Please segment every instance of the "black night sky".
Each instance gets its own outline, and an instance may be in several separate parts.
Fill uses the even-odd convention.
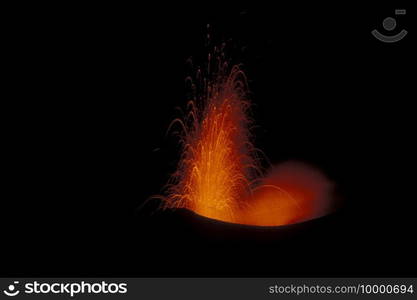
[[[17,122],[14,127],[25,147],[16,147],[19,158],[12,175],[18,182],[2,213],[2,226],[8,260],[1,266],[3,276],[200,276],[415,276],[415,206],[412,177],[414,153],[411,149],[413,108],[411,88],[411,36],[395,44],[384,44],[369,34],[375,28],[383,32],[382,19],[394,15],[394,8],[334,3],[243,8],[202,7],[196,8],[91,7],[80,9],[71,15],[59,10],[47,19],[38,19],[36,29],[17,25],[16,29],[27,39],[31,50],[22,50],[33,74],[33,86],[25,92],[35,100],[13,104],[12,113],[29,124]],[[248,78],[252,104],[252,116],[257,126],[253,132],[254,144],[263,151],[273,164],[289,160],[303,161],[320,169],[337,185],[337,195],[344,203],[336,213],[317,220],[284,228],[264,229],[217,223],[198,218],[187,212],[155,211],[155,203],[144,204],[146,199],[159,193],[176,166],[179,148],[175,138],[165,133],[170,123],[177,115],[175,107],[186,107],[185,77],[191,73],[185,61],[191,56],[195,65],[204,65],[210,47],[224,42],[228,45],[228,57],[232,63],[240,63]],[[409,16],[397,16],[398,29],[407,27]],[[210,24],[211,42],[207,47],[207,24]]]

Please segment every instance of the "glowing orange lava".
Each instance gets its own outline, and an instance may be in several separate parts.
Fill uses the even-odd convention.
[[[231,67],[219,61],[215,69],[205,81],[199,96],[188,103],[188,117],[174,120],[173,124],[180,124],[182,129],[181,145],[182,151],[177,171],[173,175],[166,188],[167,195],[164,199],[165,207],[174,208],[186,208],[206,217],[224,221],[251,225],[272,226],[288,224],[315,218],[325,213],[323,202],[330,187],[329,183],[323,176],[313,169],[295,164],[273,170],[265,178],[262,174],[255,149],[250,142],[249,125],[247,114],[250,105],[245,75],[238,66]]]
[[[168,186],[169,195],[167,205],[171,207],[184,207],[207,217],[232,222],[237,220],[236,214],[245,206],[244,200],[250,193],[252,186],[251,179],[256,168],[252,154],[253,150],[249,140],[248,129],[247,110],[249,103],[246,99],[246,86],[244,74],[236,65],[226,77],[219,71],[215,80],[207,86],[206,93],[200,103],[193,101],[189,102],[190,111],[188,120],[174,120],[183,126],[184,134],[182,140],[183,151],[178,170],[173,176],[173,183]]]

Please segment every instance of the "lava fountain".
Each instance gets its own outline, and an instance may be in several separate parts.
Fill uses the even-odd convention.
[[[197,84],[192,83],[194,95],[187,105],[187,112],[184,116],[173,121],[169,127],[177,126],[181,128],[180,138],[181,152],[178,167],[165,187],[164,208],[185,208],[206,217],[223,221],[250,225],[275,226],[299,222],[317,217],[325,214],[329,199],[327,195],[331,185],[324,176],[310,167],[295,163],[288,163],[282,167],[276,167],[264,175],[260,163],[259,151],[252,145],[250,131],[251,121],[247,114],[250,106],[246,76],[238,65],[230,67],[220,54],[213,58],[209,55],[207,70],[197,72]],[[223,52],[215,50],[215,54]]]

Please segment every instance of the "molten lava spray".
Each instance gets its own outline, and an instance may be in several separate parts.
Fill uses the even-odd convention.
[[[188,115],[174,121],[171,125],[179,124],[182,129],[181,140],[181,155],[177,171],[172,176],[166,188],[167,195],[164,199],[165,207],[172,208],[186,208],[207,217],[228,222],[252,225],[273,226],[294,223],[314,218],[324,214],[330,185],[326,179],[317,171],[299,164],[289,164],[273,169],[267,177],[263,177],[257,152],[250,141],[248,110],[250,105],[245,74],[238,66],[229,67],[220,57],[216,57],[214,67],[211,67],[210,57],[205,77],[199,70],[198,77],[201,87],[193,85],[197,94],[188,104]]]
[[[171,207],[183,207],[210,218],[234,222],[238,219],[236,215],[245,205],[245,200],[251,192],[252,186],[251,180],[257,168],[253,154],[253,148],[249,140],[247,111],[249,104],[247,97],[245,74],[235,65],[229,73],[225,72],[228,66],[220,63],[212,81],[208,81],[200,98],[189,102],[189,115],[185,120],[174,120],[183,126],[182,147],[182,154],[178,169],[173,175],[172,182],[168,187],[168,196],[166,204]]]

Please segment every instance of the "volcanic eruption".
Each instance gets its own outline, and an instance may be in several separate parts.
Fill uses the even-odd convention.
[[[250,106],[249,91],[246,77],[240,65],[231,65],[225,60],[223,48],[214,48],[213,55],[209,54],[206,68],[198,70],[194,79],[188,78],[193,94],[187,105],[186,113],[172,122],[170,127],[179,126],[181,153],[177,169],[172,175],[165,188],[163,199],[163,208],[184,208],[206,217],[227,222],[263,226],[274,226],[295,223],[319,217],[327,213],[330,207],[332,184],[319,171],[307,165],[295,162],[289,162],[273,167],[266,171],[261,165],[261,152],[253,146],[250,128],[253,122],[248,116]]]

